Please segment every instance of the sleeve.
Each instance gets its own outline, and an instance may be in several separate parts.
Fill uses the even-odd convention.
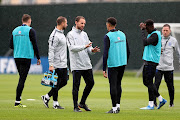
[[[67,35],[67,44],[70,51],[75,52],[79,52],[85,49],[85,46],[79,45],[75,45],[74,39],[72,35],[69,33]]]
[[[34,29],[32,29],[34,28],[30,29],[29,36],[33,46],[34,51],[36,55],[37,59],[40,59],[39,52],[37,44],[36,33]]]
[[[106,34],[104,37],[104,46],[103,59],[103,71],[106,71],[107,64],[108,54],[109,49],[110,45],[110,41],[108,36]]]
[[[59,38],[58,40],[57,36],[50,36],[49,39],[49,43],[48,41],[49,45],[48,56],[49,65],[53,65],[54,61],[54,53],[56,49],[56,48],[58,45]]]
[[[155,33],[153,33],[148,39],[145,34],[145,30],[142,30],[142,37],[143,45],[145,46],[149,45],[153,45],[156,46],[158,42],[158,35]]]
[[[126,43],[127,53],[127,62],[128,62],[130,54],[130,49],[129,48],[128,41],[126,39]]]
[[[179,60],[179,65],[180,63],[180,52],[179,45],[176,39],[175,44],[175,50],[177,54],[177,56]]]
[[[13,36],[12,34],[10,41],[10,48],[13,49],[14,49],[13,42]]]
[[[93,47],[91,46],[87,48],[88,53],[92,55],[96,54],[92,52]],[[88,35],[86,33],[87,43],[88,45],[91,41],[89,39]]]

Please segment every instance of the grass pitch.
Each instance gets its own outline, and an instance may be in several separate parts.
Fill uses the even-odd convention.
[[[105,112],[111,109],[111,104],[108,79],[105,79],[102,74],[95,74],[94,77],[95,81],[95,85],[93,89],[86,102],[92,110],[91,112],[87,112],[82,110],[84,112],[78,113],[73,112],[72,87],[72,76],[70,73],[70,79],[67,85],[59,91],[59,103],[66,109],[62,110],[56,110],[52,108],[53,102],[52,97],[49,103],[50,108],[45,108],[41,99],[41,95],[45,95],[51,88],[43,86],[39,83],[41,82],[42,75],[29,75],[27,78],[24,90],[22,96],[22,104],[27,105],[27,108],[14,108],[15,94],[18,81],[18,75],[0,75],[0,120],[74,120],[72,119],[81,120],[154,120],[180,120],[180,80],[174,80],[175,90],[175,99],[174,104],[176,105],[172,108],[169,108],[169,98],[167,88],[163,79],[160,89],[160,93],[164,98],[168,100],[167,104],[166,104],[159,110],[140,110],[139,108],[147,106],[148,102],[148,97],[147,88],[143,85],[142,78],[136,78],[131,74],[127,74],[127,71],[122,81],[122,91],[123,89],[121,100],[121,110],[119,114],[106,114]],[[81,99],[82,93],[85,86],[84,80],[81,78],[81,84],[79,94],[79,100]],[[36,99],[34,100],[28,100],[26,99]]]

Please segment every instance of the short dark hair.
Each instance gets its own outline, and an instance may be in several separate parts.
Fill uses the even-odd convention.
[[[171,28],[169,24],[164,24],[163,27],[169,27],[169,30]]]
[[[66,19],[66,18],[62,16],[59,16],[56,21],[57,25],[61,25],[63,21],[64,23]]]
[[[115,26],[117,23],[117,19],[113,17],[109,17],[107,20],[107,22],[111,24],[113,26]]]
[[[75,21],[79,22],[80,19],[86,19],[82,16],[77,16],[75,19]]]
[[[154,25],[154,21],[151,19],[147,19],[145,22],[146,26],[153,26]]]
[[[23,14],[22,18],[22,22],[27,22],[30,18],[31,20],[31,16],[27,14]]]

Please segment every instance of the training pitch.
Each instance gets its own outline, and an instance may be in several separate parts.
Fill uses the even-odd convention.
[[[63,110],[53,109],[52,106],[53,102],[52,97],[49,103],[49,108],[45,108],[41,99],[41,95],[45,95],[51,88],[43,86],[40,83],[43,75],[29,75],[27,78],[22,96],[22,104],[27,105],[27,108],[14,108],[16,88],[18,81],[18,75],[5,75],[1,74],[0,77],[0,120],[73,120],[71,119],[80,120],[180,120],[180,80],[174,80],[175,90],[175,99],[173,108],[169,108],[169,97],[167,88],[164,79],[162,82],[160,89],[160,93],[164,98],[168,100],[168,101],[161,109],[157,110],[158,109],[152,110],[141,110],[138,108],[144,107],[148,105],[148,97],[147,88],[143,85],[142,78],[143,77],[135,78],[133,73],[126,72],[124,77],[122,81],[122,89],[121,106],[121,110],[119,114],[110,114],[104,113],[111,109],[111,104],[108,79],[105,79],[102,74],[94,74],[95,83],[94,87],[91,93],[88,98],[86,103],[92,110],[91,112],[87,112],[82,109],[80,109],[84,112],[78,113],[73,112],[72,87],[72,76],[70,73],[70,79],[67,85],[59,91],[59,102],[61,106],[66,108]],[[82,93],[85,86],[84,80],[81,78],[81,82],[79,94],[79,100],[81,99]]]

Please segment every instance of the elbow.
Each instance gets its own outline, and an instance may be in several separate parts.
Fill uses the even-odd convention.
[[[69,51],[74,52],[78,52],[78,50],[71,47],[69,47]]]

